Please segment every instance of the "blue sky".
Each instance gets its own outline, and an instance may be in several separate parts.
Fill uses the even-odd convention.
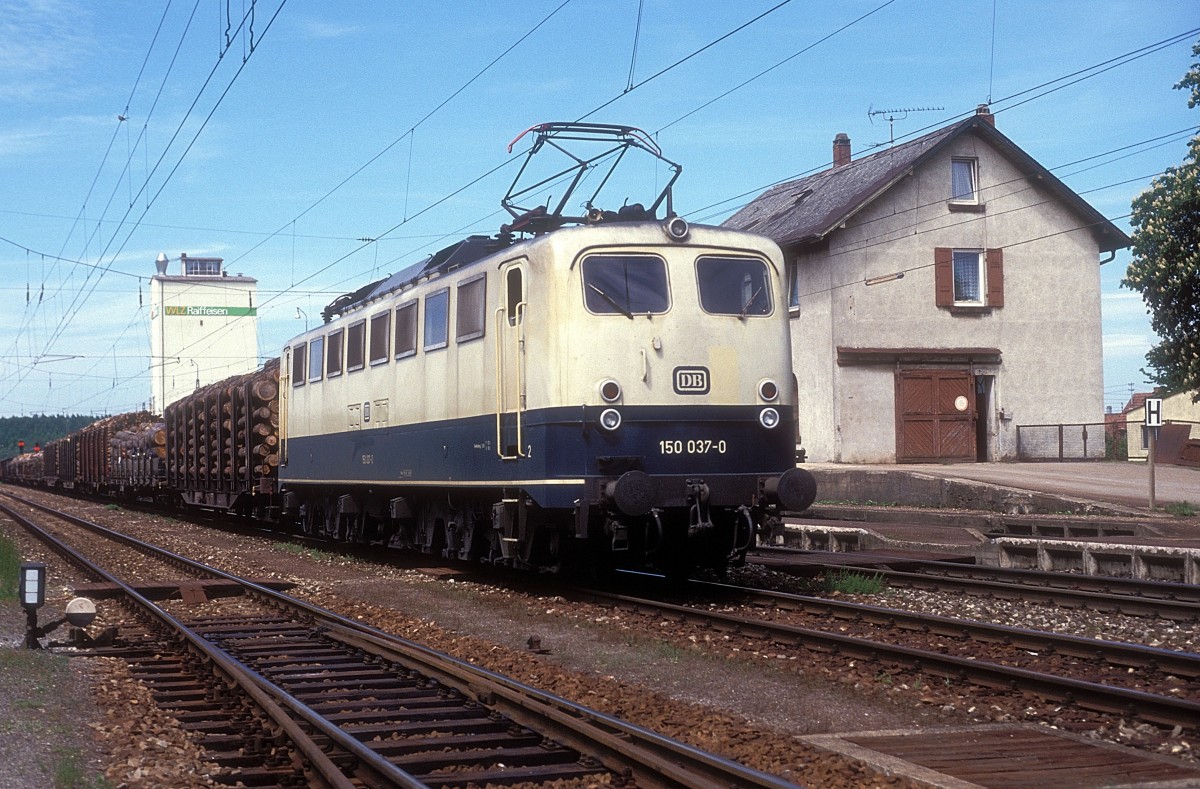
[[[1125,230],[1130,201],[1165,167],[1181,163],[1200,116],[1173,86],[1189,67],[1200,21],[1194,2],[1026,2],[1022,0],[712,1],[661,0],[323,3],[301,0],[259,0],[247,25],[223,18],[227,7],[239,18],[251,5],[213,0],[178,3],[0,0],[0,290],[10,307],[0,315],[0,414],[116,412],[140,408],[149,398],[148,282],[157,254],[225,257],[227,268],[259,279],[260,355],[273,355],[335,296],[398,269],[468,233],[494,233],[507,218],[498,207],[520,161],[505,146],[535,122],[578,119],[635,125],[653,133],[667,157],[683,165],[674,206],[691,221],[719,222],[769,184],[828,166],[833,135],[847,132],[857,155],[889,140],[889,123],[871,110],[926,108],[895,120],[895,139],[954,122],[990,97],[998,128]],[[1140,296],[1118,287],[1129,257],[1127,250],[1102,268],[1106,404],[1119,409],[1133,388],[1143,390],[1144,353],[1154,341]]]

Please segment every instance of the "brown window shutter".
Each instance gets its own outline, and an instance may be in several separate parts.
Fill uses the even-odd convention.
[[[1003,249],[987,249],[985,254],[987,285],[987,305],[993,307],[1004,307],[1003,254]]]
[[[951,248],[934,248],[935,299],[935,304],[939,307],[949,307],[953,305],[954,299],[952,262],[953,258],[953,252]]]

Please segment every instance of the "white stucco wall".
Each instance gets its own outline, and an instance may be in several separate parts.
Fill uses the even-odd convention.
[[[894,462],[896,454],[895,364],[838,367],[836,348],[999,348],[1002,363],[974,371],[995,376],[989,411],[990,460],[1016,457],[1016,425],[1103,422],[1103,387],[1098,244],[1079,218],[980,138],[966,133],[938,156],[910,174],[829,237],[829,248],[799,258],[802,281],[800,305],[793,323],[793,344],[799,387],[804,443],[813,461]],[[968,314],[935,307],[933,248],[1003,248],[1004,306]],[[960,213],[949,209],[951,157],[976,157],[984,213]],[[904,278],[867,287],[862,280],[902,271]]]

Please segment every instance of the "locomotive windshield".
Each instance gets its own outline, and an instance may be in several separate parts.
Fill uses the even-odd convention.
[[[581,267],[586,306],[590,312],[601,314],[620,314],[630,318],[637,314],[658,314],[667,312],[670,301],[665,262],[657,256],[625,254],[595,254],[584,257]]]
[[[702,256],[697,261],[697,275],[701,305],[705,311],[712,314],[735,315],[739,317],[769,315],[772,311],[772,298],[766,265],[760,260],[752,258],[709,256]]]

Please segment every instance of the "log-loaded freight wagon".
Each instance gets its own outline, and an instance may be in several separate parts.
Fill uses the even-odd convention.
[[[230,378],[200,389],[192,395],[167,406],[164,416],[166,435],[166,485],[188,504],[249,513],[261,506],[276,492],[279,460],[278,447],[278,360],[271,360],[259,371]]]

